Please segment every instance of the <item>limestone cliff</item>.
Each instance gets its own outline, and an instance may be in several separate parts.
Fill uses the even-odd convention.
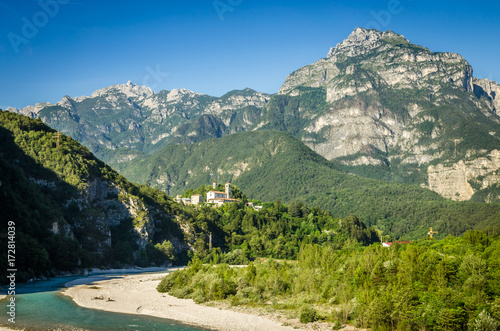
[[[345,40],[329,51],[327,57],[294,72],[287,77],[278,93],[291,99],[305,99],[309,89],[323,90],[326,104],[312,112],[304,108],[297,108],[297,115],[304,124],[300,137],[310,147],[330,160],[342,165],[348,171],[368,176],[424,185],[449,198],[463,200],[468,200],[478,191],[486,189],[497,182],[498,163],[489,164],[487,178],[480,169],[484,161],[478,154],[489,154],[491,159],[500,145],[500,119],[498,115],[500,85],[492,81],[473,79],[473,69],[462,56],[452,53],[439,53],[411,43],[404,37],[391,31],[383,32],[358,28]],[[479,183],[471,186],[471,179]]]
[[[479,97],[484,97],[488,99],[491,103],[491,108],[495,111],[497,115],[500,115],[500,85],[494,81],[491,81],[487,79],[474,79],[474,93]]]
[[[453,200],[462,201],[471,199],[477,191],[486,189],[489,187],[500,183],[500,151],[494,150],[486,156],[466,161],[461,160],[454,164],[448,166],[441,164],[434,166],[430,165],[427,169],[428,174],[429,188],[437,192],[445,197]],[[490,196],[487,202],[500,200],[499,195]]]

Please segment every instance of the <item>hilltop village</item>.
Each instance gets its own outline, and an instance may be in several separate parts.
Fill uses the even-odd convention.
[[[206,200],[202,195],[198,194],[193,195],[189,198],[182,198],[181,195],[177,195],[175,200],[179,203],[183,203],[186,205],[195,205],[208,204],[214,207],[219,207],[223,205],[236,202],[240,202],[240,200],[231,198],[231,183],[226,183],[224,192],[220,191],[216,191],[217,187],[217,182],[213,180],[212,186],[213,190],[208,191],[206,195]],[[256,206],[251,202],[245,203],[250,207],[252,207],[257,210],[262,209],[262,206]]]

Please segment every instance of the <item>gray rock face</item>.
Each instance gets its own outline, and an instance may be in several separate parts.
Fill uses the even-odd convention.
[[[401,132],[402,129],[400,124],[389,110],[378,106],[371,106],[359,100],[353,103],[349,102],[341,104],[336,108],[316,118],[305,130],[310,133],[322,132],[326,140],[320,144],[312,143],[305,143],[311,148],[326,158],[330,160],[358,153],[366,146],[371,146],[386,152],[389,143],[394,141],[395,134]],[[369,163],[379,164],[380,160],[374,160]]]
[[[473,79],[474,87],[474,93],[479,97],[484,97],[488,99],[491,103],[491,109],[498,115],[500,115],[500,86],[497,82],[486,79]]]
[[[357,28],[347,39],[330,50],[326,59],[322,59],[311,65],[302,68],[289,75],[280,90],[280,94],[297,93],[293,90],[300,86],[317,87],[324,86],[327,90],[327,102],[333,102],[347,96],[352,96],[384,85],[396,88],[418,88],[437,83],[452,83],[463,88],[469,92],[473,91],[472,80],[472,68],[462,56],[452,53],[435,53],[423,47],[411,44],[406,38],[391,31],[383,32]]]

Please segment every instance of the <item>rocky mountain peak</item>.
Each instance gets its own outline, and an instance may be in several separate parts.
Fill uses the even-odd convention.
[[[128,98],[132,97],[133,98],[140,97],[138,98],[148,97],[154,94],[154,91],[150,88],[146,86],[141,86],[133,84],[130,80],[125,84],[118,84],[103,88],[96,91],[91,95],[92,98],[99,97],[111,93],[122,93]]]
[[[401,43],[409,43],[409,41],[403,36],[393,32],[394,31],[386,31],[384,32],[372,29],[356,28],[349,36],[349,37],[335,47],[330,49],[327,57],[329,58],[340,53],[350,56],[355,56],[364,54],[371,50],[380,46],[383,40],[395,40]]]
[[[326,59],[322,59],[310,65],[297,70],[288,76],[278,94],[299,94],[297,87],[324,87],[327,91],[327,102],[334,102],[347,96],[351,96],[368,91],[373,91],[384,85],[399,89],[429,88],[434,89],[438,88],[443,84],[453,84],[459,86],[469,92],[473,92],[472,79],[472,68],[460,54],[433,52],[424,47],[410,43],[405,37],[391,31],[381,31],[358,28],[351,33],[349,37],[330,50]]]
[[[181,100],[184,96],[193,97],[201,94],[193,92],[193,91],[186,89],[182,88],[180,89],[174,89],[169,92],[167,96],[167,102],[172,102]]]
[[[74,107],[73,103],[74,103],[73,99],[67,95],[65,95],[60,102],[56,103],[59,105],[66,108],[72,108]]]

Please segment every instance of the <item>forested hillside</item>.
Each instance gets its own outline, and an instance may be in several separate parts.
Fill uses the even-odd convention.
[[[2,212],[2,233],[6,233],[8,222],[15,222],[16,264],[19,281],[42,275],[48,276],[60,271],[73,271],[94,266],[118,266],[123,263],[141,265],[160,264],[173,257],[162,250],[161,245],[173,242],[177,243],[176,251],[184,251],[183,234],[174,217],[178,210],[178,205],[160,191],[131,183],[93,156],[88,150],[73,139],[55,132],[40,121],[0,110],[0,208]],[[7,250],[3,250],[0,254],[2,265],[7,265]],[[2,280],[5,275],[5,267],[2,271]]]
[[[241,188],[248,198],[264,201],[273,201],[279,198],[282,202],[287,203],[296,200],[328,210],[336,217],[347,217],[352,212],[369,225],[374,225],[384,233],[403,238],[420,238],[426,234],[430,226],[437,228],[441,235],[451,234],[458,235],[470,229],[500,224],[500,205],[469,202],[455,202],[447,200],[427,189],[414,185],[408,185],[364,178],[343,173],[321,156],[312,151],[300,141],[285,133],[270,131],[256,131],[240,133],[218,139],[210,139],[197,144],[167,146],[156,154],[136,159],[126,164],[117,165],[120,172],[133,181],[149,184],[165,191],[170,195],[181,194],[187,189],[210,183],[215,179],[219,182],[232,182]]]
[[[333,217],[330,212],[301,203],[293,202],[287,206],[279,201],[264,203],[262,210],[258,211],[242,202],[229,204],[216,208],[207,205],[198,207],[190,206],[185,207],[181,219],[189,228],[187,235],[189,241],[194,241],[193,247],[196,256],[206,262],[213,261],[223,261],[230,264],[245,264],[257,258],[296,259],[301,245],[309,243],[328,243],[338,248],[342,247],[349,243],[358,245],[367,245],[380,240],[376,230],[372,227],[368,227],[354,215],[343,218]]]

